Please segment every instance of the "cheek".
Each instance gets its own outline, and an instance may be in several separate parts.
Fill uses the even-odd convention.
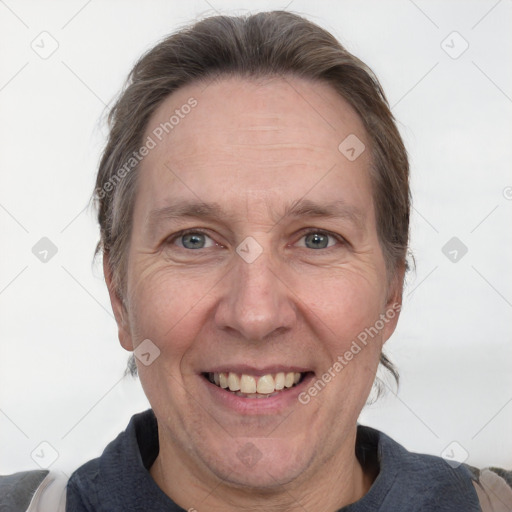
[[[138,275],[142,276],[132,288],[130,307],[130,324],[134,347],[148,338],[159,349],[159,354],[150,365],[145,366],[142,359],[137,361],[139,377],[145,393],[154,409],[165,412],[171,403],[176,407],[188,399],[184,381],[191,371],[186,360],[204,322],[199,316],[203,315],[208,291],[212,285],[206,286],[206,279],[184,278],[178,271],[171,272],[167,269],[155,267],[151,269],[147,268]]]
[[[362,377],[361,372],[373,371],[378,361],[382,346],[382,340],[381,331],[375,332],[375,326],[379,319],[385,297],[385,288],[378,279],[370,280],[352,272],[339,275],[337,279],[331,277],[324,280],[315,280],[314,287],[303,284],[300,295],[304,306],[304,315],[308,318],[317,338],[321,341],[327,356],[325,363],[328,367],[337,360],[339,356],[344,356],[348,351],[349,364],[343,369],[352,373],[357,367],[358,376]]]
[[[378,317],[385,299],[385,291],[382,282],[377,275],[373,276],[353,270],[344,269],[340,271],[334,271],[322,276],[317,275],[312,279],[302,279],[300,295],[303,301],[333,333],[350,333],[354,334],[368,326],[368,322],[374,322]]]
[[[197,316],[201,311],[204,315],[204,308],[208,298],[208,292],[212,287],[206,275],[192,275],[169,270],[155,264],[153,267],[147,267],[132,274],[140,276],[131,286],[130,305],[131,331],[135,346],[145,339],[149,339],[156,344],[162,353],[173,352],[175,356],[181,355],[192,341],[202,325]]]

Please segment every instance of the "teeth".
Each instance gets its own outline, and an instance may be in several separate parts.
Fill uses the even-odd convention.
[[[230,390],[232,391],[236,391],[241,390],[241,384],[240,379],[236,373],[234,373],[230,372],[228,376],[228,385]]]
[[[263,394],[267,394],[272,393],[275,391],[275,385],[274,378],[270,375],[265,375],[261,377],[260,377],[257,384],[257,390],[256,388],[257,393]]]
[[[254,393],[257,391],[257,387],[255,378],[251,376],[243,374],[242,375],[240,381],[240,391],[247,394]]]
[[[289,388],[293,386],[294,382],[294,373],[292,372],[288,372],[290,373],[286,373],[285,378],[285,387]]]
[[[286,388],[290,388],[297,384],[301,378],[301,373],[295,372],[279,372],[275,375],[267,374],[258,378],[251,375],[244,374],[240,375],[233,372],[223,372],[219,373],[209,373],[209,380],[224,389],[228,389],[239,396],[244,396],[250,398],[262,398],[273,394]]]
[[[226,373],[220,373],[219,375],[219,379],[220,387],[223,388],[227,388],[228,386],[228,378]],[[215,378],[214,376],[214,380],[215,382]]]

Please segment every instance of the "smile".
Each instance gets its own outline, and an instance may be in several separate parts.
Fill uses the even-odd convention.
[[[279,394],[295,386],[300,383],[308,372],[301,373],[297,372],[280,372],[258,376],[243,373],[243,374],[232,372],[209,372],[202,375],[212,383],[219,387],[240,397],[247,398],[268,398]]]

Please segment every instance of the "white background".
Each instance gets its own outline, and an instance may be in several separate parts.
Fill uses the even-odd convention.
[[[372,67],[381,80],[410,153],[414,202],[411,246],[418,268],[409,275],[400,325],[386,349],[401,371],[401,386],[397,396],[391,393],[363,411],[361,422],[383,430],[411,450],[440,455],[455,440],[453,456],[479,466],[512,467],[512,287],[510,265],[512,261],[512,173],[512,37],[510,29],[512,1],[290,1],[190,1],[0,1],[0,316],[0,474],[39,467],[36,462],[69,472],[96,455],[125,427],[131,415],[149,406],[136,379],[122,377],[128,355],[120,346],[100,268],[91,263],[99,232],[92,212],[87,207],[106,130],[100,119],[138,56],[169,32],[216,10],[232,14],[284,8],[305,15],[334,33],[349,49]],[[442,253],[442,246],[455,235],[468,247],[468,252],[454,264]],[[47,237],[57,246],[58,253],[44,264],[31,251],[40,238]],[[54,38],[59,48],[45,60],[30,47],[50,49]],[[457,58],[449,57],[463,49],[464,39],[470,47]]]

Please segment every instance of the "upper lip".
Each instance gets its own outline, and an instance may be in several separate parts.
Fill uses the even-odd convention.
[[[243,364],[235,364],[231,365],[223,364],[222,365],[210,367],[209,369],[204,371],[203,373],[227,373],[231,372],[239,374],[243,374],[255,376],[261,376],[271,374],[276,374],[281,372],[285,373],[292,372],[301,373],[312,372],[313,369],[301,366],[281,365],[276,364],[263,367],[259,367]]]

